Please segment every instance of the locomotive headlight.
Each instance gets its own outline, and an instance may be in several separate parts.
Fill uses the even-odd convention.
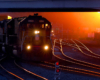
[[[36,34],[40,33],[40,31],[35,31],[35,35]]]
[[[28,50],[32,48],[31,47],[29,44],[27,47]]]
[[[39,33],[37,32],[39,31],[35,31],[35,34]]]
[[[49,47],[48,46],[44,46],[44,49],[47,50],[48,50]]]
[[[40,31],[36,31],[39,33],[40,33]]]

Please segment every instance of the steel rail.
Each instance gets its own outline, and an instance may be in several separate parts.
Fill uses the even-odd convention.
[[[75,61],[77,60],[72,61],[61,58],[57,56],[53,53],[54,56],[59,59],[67,62],[72,63],[83,66],[96,69],[99,69],[100,70],[100,66],[96,65],[98,66],[96,66],[92,64],[87,62],[88,63],[82,63],[84,62],[79,63],[78,60],[76,63]],[[54,43],[55,45],[55,40]],[[54,48],[55,46],[52,47]],[[73,60],[72,58],[71,60]],[[60,49],[60,51],[61,51],[61,50]],[[95,67],[94,68],[94,66],[95,66]],[[54,49],[53,49],[53,50],[54,50]],[[99,68],[98,68],[98,67],[99,67]]]
[[[77,48],[75,44],[74,45],[69,43],[68,45],[66,42],[62,42],[62,43],[66,43],[64,44],[70,46]],[[79,46],[79,47],[83,48],[87,50],[85,47]]]
[[[63,67],[59,69],[64,70],[75,72],[86,74],[95,76],[100,77],[100,73],[98,72],[88,70],[84,69],[77,68],[66,66],[62,65],[58,65],[61,67]],[[54,67],[42,64],[39,64],[42,66],[52,68],[56,68]],[[54,66],[55,64],[56,63],[45,62],[47,61],[43,62]],[[53,47],[53,53],[54,53],[54,45]],[[63,69],[66,68],[68,69]],[[73,70],[72,71],[72,69],[73,69]],[[53,55],[54,55],[54,54],[53,54]]]
[[[44,80],[49,80],[47,78],[43,77],[32,72],[24,68],[17,64],[15,60],[14,61],[15,65],[26,72],[30,73],[31,74]]]
[[[62,45],[60,45],[61,49],[61,51],[63,55],[64,56],[70,59],[81,63],[86,64],[97,67],[99,67],[100,70],[100,65],[98,65],[87,62],[75,59],[64,54],[63,50],[62,49]]]
[[[21,80],[25,80],[24,79],[15,74],[11,72],[6,69],[0,64],[0,66],[3,70],[17,78]],[[1,61],[3,60],[7,57],[5,57],[1,59],[0,60]]]
[[[82,48],[86,49],[87,51],[89,51],[90,53],[95,54],[95,53],[92,52],[91,50],[87,49],[85,46],[83,47],[78,45],[78,47],[75,46],[72,46],[73,45],[67,44],[67,45],[75,48],[82,52],[84,55],[89,56],[94,58],[99,58],[100,59],[100,55],[99,56],[97,56],[98,54],[95,55],[95,56],[84,53],[81,49]],[[62,42],[62,43],[64,43]],[[74,41],[75,42],[75,41]],[[84,44],[83,44],[84,45]],[[79,48],[78,48],[79,47]]]
[[[98,73],[93,73],[92,70],[89,74],[87,71],[81,72],[84,70],[80,70],[76,69],[72,70],[71,68],[63,69],[65,68],[59,68],[64,71],[66,70],[67,71],[75,72],[79,73],[86,74],[94,76],[100,77],[100,74]],[[42,66],[52,68],[54,69],[56,67],[48,66],[43,64],[39,64]]]
[[[100,72],[97,72],[89,70],[79,68],[71,67],[63,65],[58,65],[61,67],[67,69],[65,68],[72,70],[82,71],[79,73],[83,73],[83,71],[85,75],[85,73],[91,75],[91,73],[95,75],[99,75],[98,77],[100,77],[100,73]],[[46,62],[46,61],[43,63],[49,64],[54,66],[55,64],[55,63]],[[42,65],[46,66],[43,64],[42,64]],[[40,65],[41,65],[41,64],[40,63]],[[55,68],[56,67],[54,67],[54,68]]]
[[[84,55],[95,58],[98,59],[96,58],[100,59],[100,57],[94,56],[84,53],[80,47],[74,42],[76,41],[71,40],[72,42],[76,44],[77,47]]]
[[[74,40],[80,43],[82,45],[90,52],[92,52],[90,53],[96,56],[99,56],[100,58],[100,55],[97,54],[92,51],[86,46],[81,42],[77,40]]]

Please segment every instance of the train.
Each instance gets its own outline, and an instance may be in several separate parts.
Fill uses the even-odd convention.
[[[39,14],[33,14],[35,15],[30,15],[26,17],[20,17],[9,19],[7,19],[0,21],[0,48],[1,48],[0,50],[4,53],[15,57],[16,58],[23,60],[34,61],[42,61],[51,60],[52,58],[52,42],[50,34],[51,34],[52,27],[51,22],[47,20],[47,19],[43,17],[38,15]]]

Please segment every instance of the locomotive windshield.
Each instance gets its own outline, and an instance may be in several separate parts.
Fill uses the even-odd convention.
[[[28,23],[25,25],[26,24],[23,25],[24,29],[24,34],[23,39],[24,37],[24,43],[30,43],[36,45],[41,45],[47,42],[48,40],[49,38],[50,40],[50,33],[51,29],[49,24],[45,23],[46,24],[36,24]],[[22,34],[23,34],[23,33],[22,32]]]
[[[50,24],[44,23],[46,24],[39,23],[41,24],[38,24],[34,23],[36,24],[30,23],[26,23],[28,24],[23,24],[22,27],[22,31],[25,31],[25,34],[30,36],[31,35],[35,35],[33,34],[35,30],[36,32],[36,30],[40,32],[41,30],[41,34],[39,35],[43,35],[45,31],[45,33],[46,35],[44,36],[50,36],[50,33],[51,29]]]
[[[50,25],[46,23],[44,24],[40,24],[42,23],[38,24],[28,23],[27,24],[23,24],[23,29],[27,30],[28,29],[39,29],[37,28],[42,29],[50,29]]]

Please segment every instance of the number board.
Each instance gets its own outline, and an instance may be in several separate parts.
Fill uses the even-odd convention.
[[[39,34],[36,34],[35,36],[35,40],[39,40]]]

